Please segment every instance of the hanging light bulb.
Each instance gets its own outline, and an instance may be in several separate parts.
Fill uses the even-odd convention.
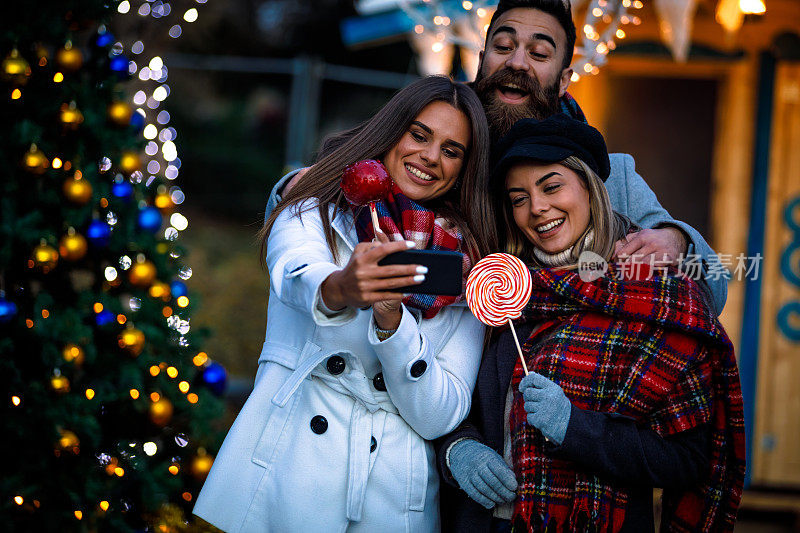
[[[739,0],[739,10],[746,15],[761,15],[766,12],[766,8],[765,4],[763,0]]]

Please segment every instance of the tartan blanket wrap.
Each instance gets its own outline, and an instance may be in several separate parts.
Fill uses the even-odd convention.
[[[732,532],[742,492],[745,469],[744,417],[738,369],[730,341],[694,282],[671,274],[646,280],[617,280],[612,265],[608,275],[593,282],[583,282],[574,271],[544,269],[532,271],[533,293],[521,319],[542,324],[523,345],[527,367],[558,383],[572,403],[581,409],[625,415],[665,437],[708,423],[711,433],[711,452],[707,478],[698,485],[681,490],[664,490],[661,532]],[[513,459],[519,485],[513,519],[514,531],[617,531],[622,527],[627,500],[626,489],[617,481],[593,474],[571,462],[550,457],[542,434],[527,424],[522,398],[517,388],[524,372],[518,360],[512,379],[514,395],[510,419]]]
[[[463,256],[462,269],[462,296],[451,296],[420,294],[409,294],[403,300],[404,305],[421,310],[423,318],[432,318],[444,307],[463,299],[463,288],[472,265],[466,249],[463,237],[456,227],[448,224],[446,220],[436,217],[435,213],[405,196],[396,184],[393,184],[392,192],[386,199],[375,203],[381,229],[386,233],[390,240],[409,240],[416,243],[416,249],[455,251],[461,252]],[[368,206],[354,207],[356,231],[360,242],[371,242],[375,236]]]

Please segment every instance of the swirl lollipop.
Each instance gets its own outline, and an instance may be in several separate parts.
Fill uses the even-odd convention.
[[[391,191],[392,180],[387,170],[381,162],[373,160],[362,160],[347,166],[343,172],[341,180],[341,188],[348,203],[359,206],[368,205],[371,213],[374,233],[381,232],[374,202],[385,199]]]
[[[466,283],[466,298],[469,308],[480,321],[489,326],[501,326],[507,323],[511,329],[526,376],[528,371],[512,321],[521,316],[522,310],[529,301],[532,290],[532,282],[529,270],[521,260],[513,255],[502,253],[494,253],[483,258],[472,268]]]

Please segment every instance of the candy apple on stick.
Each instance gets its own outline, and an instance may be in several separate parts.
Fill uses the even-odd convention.
[[[362,160],[347,166],[344,170],[341,181],[341,188],[347,201],[356,206],[368,205],[371,213],[374,233],[382,232],[379,223],[375,206],[375,202],[385,199],[391,191],[392,180],[383,164],[375,160]]]

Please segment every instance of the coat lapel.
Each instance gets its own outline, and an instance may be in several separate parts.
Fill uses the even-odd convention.
[[[332,205],[329,208],[329,216],[331,220],[331,224],[335,232],[348,247],[349,252],[353,251],[358,241],[355,229],[354,220],[350,212],[337,209]]]

